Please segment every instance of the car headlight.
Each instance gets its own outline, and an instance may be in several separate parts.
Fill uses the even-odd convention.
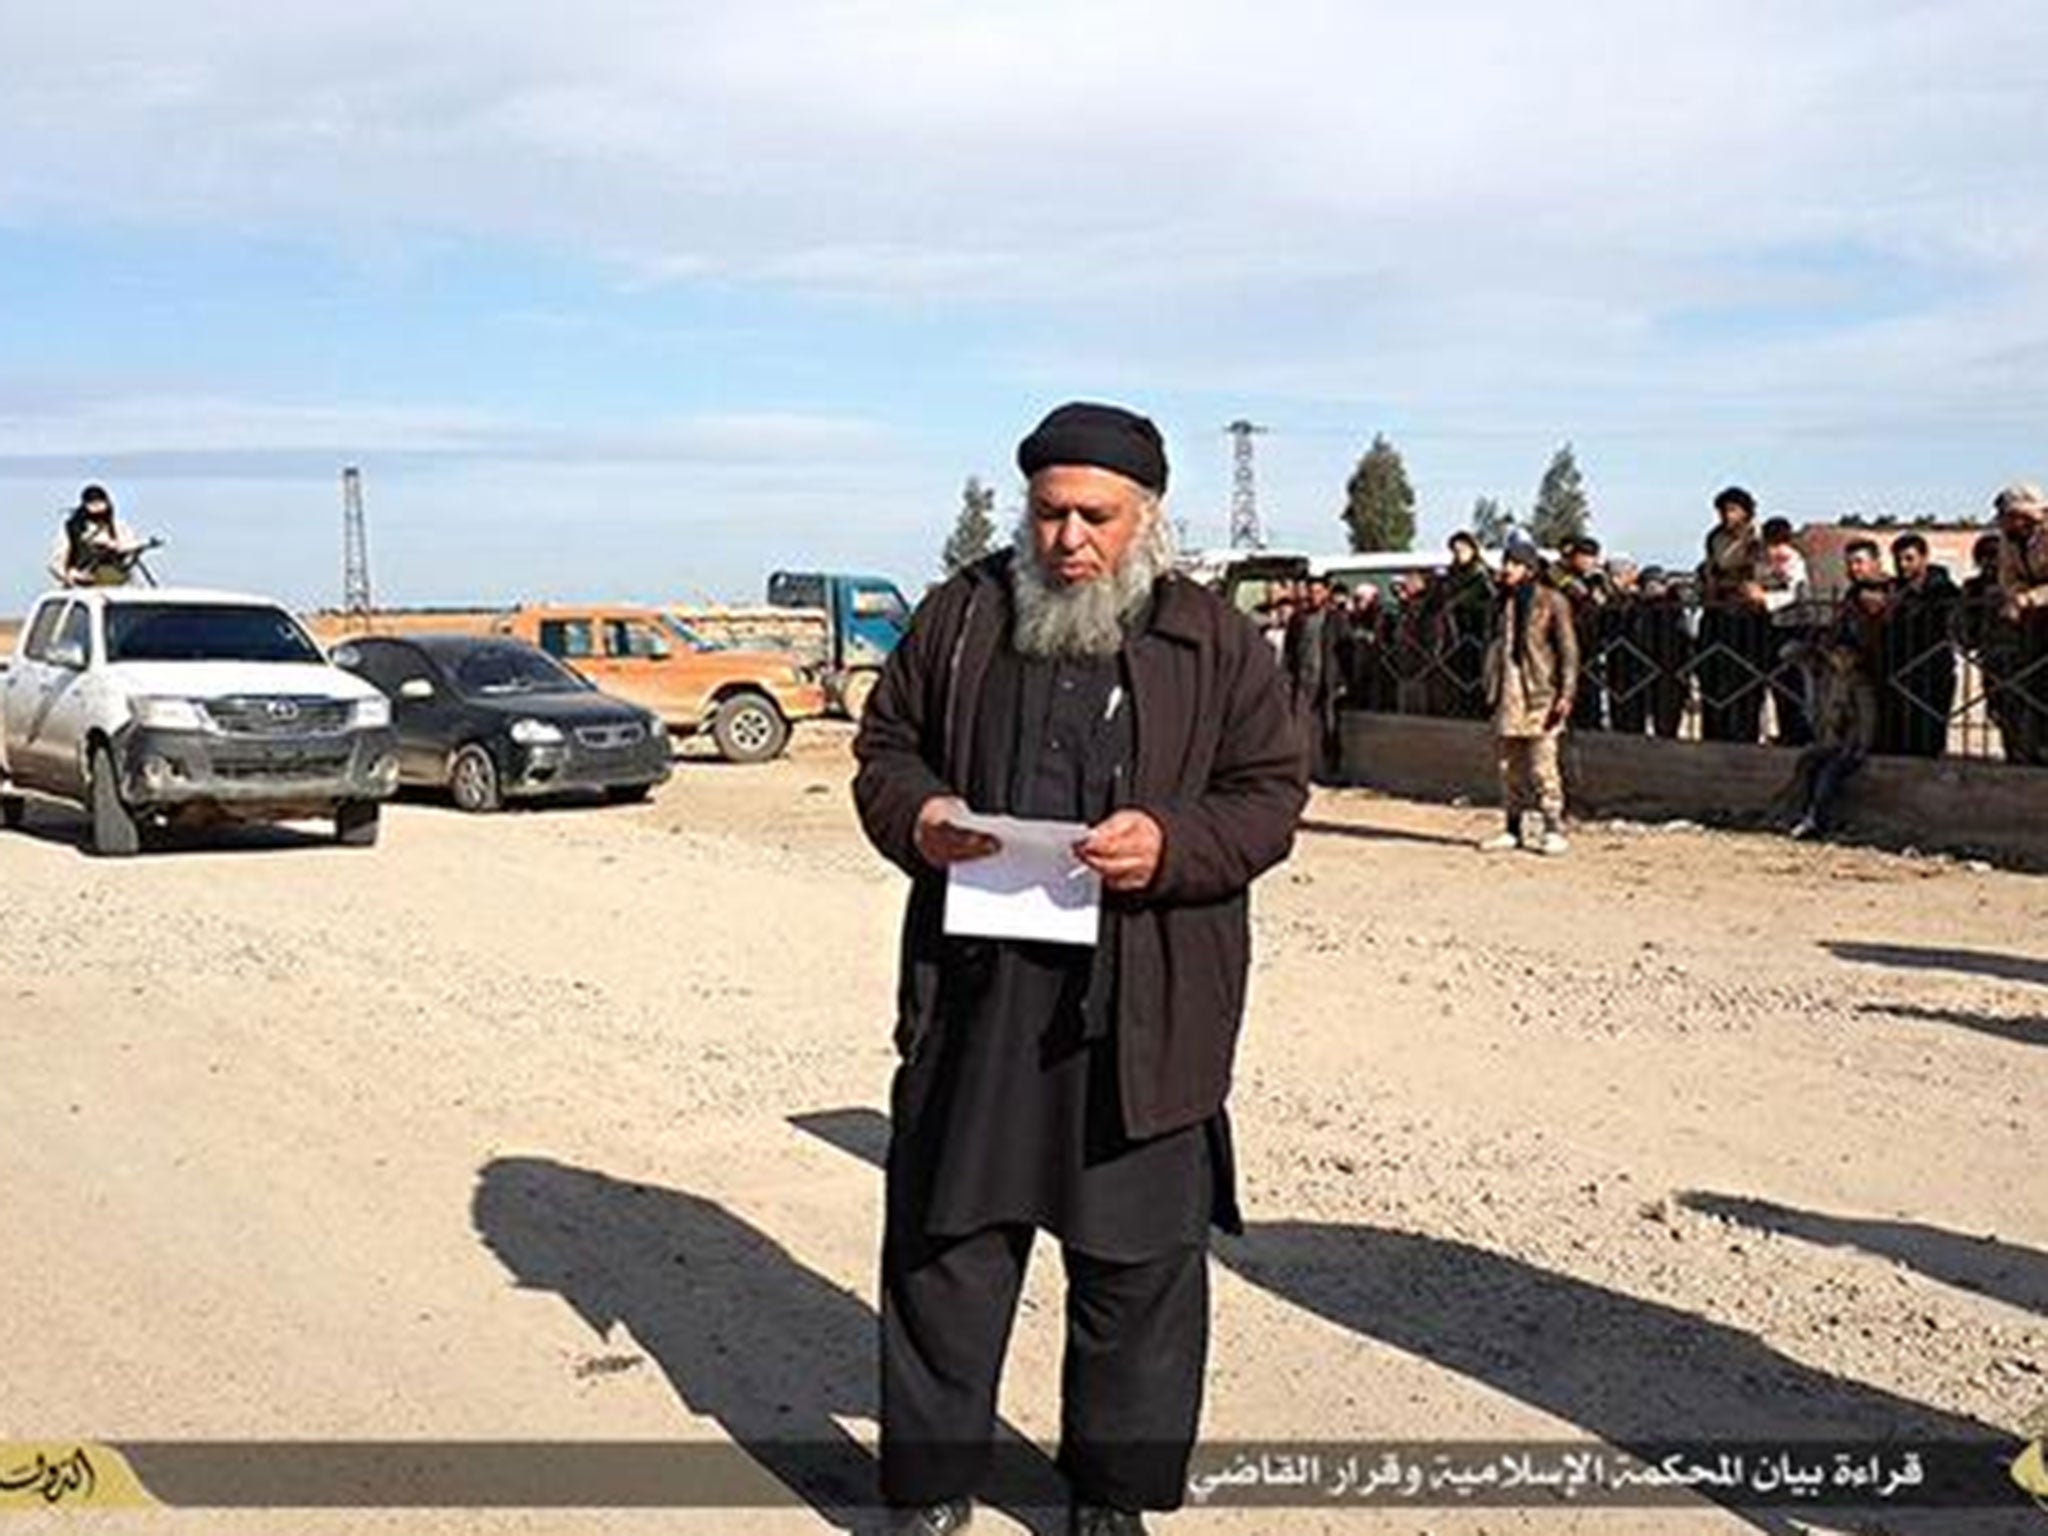
[[[380,729],[390,726],[392,718],[392,711],[389,699],[380,695],[359,700],[354,704],[353,720],[354,726],[359,729]]]
[[[552,724],[532,718],[523,718],[512,722],[509,732],[512,741],[522,745],[543,745],[558,744],[564,739],[562,731]]]
[[[155,696],[137,698],[133,703],[133,714],[138,725],[148,729],[180,731],[200,731],[206,728],[207,722],[195,700],[179,697]]]

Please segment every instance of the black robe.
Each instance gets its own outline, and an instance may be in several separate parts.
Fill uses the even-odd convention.
[[[1095,947],[949,938],[935,1035],[898,1074],[891,1177],[898,1218],[927,1236],[965,1235],[1004,1223],[1035,1225],[1085,1254],[1132,1263],[1204,1241],[1210,1222],[1240,1230],[1226,1115],[1149,1140],[1133,1141],[1123,1132],[1116,1081],[1114,904],[1105,902],[1101,940]],[[1094,824],[1118,806],[1134,745],[1127,686],[1118,657],[1064,662],[1024,658],[1005,645],[993,661],[974,711],[979,780],[963,787],[975,811]]]

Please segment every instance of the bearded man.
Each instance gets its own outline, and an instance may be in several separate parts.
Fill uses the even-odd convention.
[[[1002,1362],[1034,1233],[1059,1239],[1068,1283],[1059,1462],[1071,1485],[1070,1531],[1086,1536],[1142,1534],[1140,1511],[1180,1506],[1200,1408],[1208,1332],[1208,1228],[1241,1231],[1225,1108],[1249,965],[1248,886],[1287,856],[1306,797],[1306,745],[1270,645],[1218,596],[1175,574],[1161,499],[1168,481],[1165,448],[1153,423],[1119,407],[1075,402],[1053,411],[1018,447],[1029,498],[1013,547],[959,573],[924,601],[886,669],[857,736],[856,802],[869,840],[912,879],[903,937],[882,1267],[881,1482],[907,1536],[940,1536],[966,1528],[988,1459]],[[957,824],[967,809],[1089,826],[1074,852],[1104,887],[1100,935],[1094,947],[947,937],[942,916],[949,866],[995,852],[993,839]]]

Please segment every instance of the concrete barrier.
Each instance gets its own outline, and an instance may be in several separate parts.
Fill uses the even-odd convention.
[[[1843,791],[1838,813],[1842,832],[1857,840],[1977,855],[2024,867],[2048,869],[2048,770],[1963,759],[1924,760],[1880,757],[1868,760]],[[1714,825],[1757,827],[1789,824],[1796,812],[1788,797],[1799,753],[1790,749],[1568,732],[1562,754],[1572,814],[1649,820],[1686,819]],[[1351,712],[1341,717],[1345,781],[1417,799],[1499,804],[1499,780],[1490,728],[1482,722]]]

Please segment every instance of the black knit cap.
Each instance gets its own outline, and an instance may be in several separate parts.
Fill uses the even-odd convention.
[[[1738,485],[1730,485],[1719,492],[1714,499],[1713,506],[1718,510],[1729,505],[1736,505],[1753,519],[1757,510],[1757,504],[1754,496],[1745,488]]]
[[[1017,463],[1027,478],[1048,466],[1083,465],[1114,471],[1162,496],[1167,486],[1168,470],[1163,441],[1157,427],[1148,419],[1115,405],[1072,401],[1053,410],[1018,446]]]

